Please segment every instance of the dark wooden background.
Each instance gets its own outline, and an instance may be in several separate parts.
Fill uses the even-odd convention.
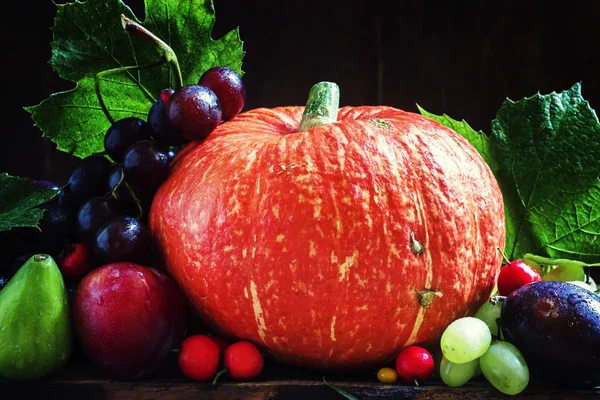
[[[310,86],[321,80],[333,80],[341,86],[341,105],[385,104],[416,112],[416,103],[433,112],[445,112],[457,118],[464,118],[476,128],[487,130],[503,100],[507,97],[515,100],[539,91],[545,93],[567,89],[576,82],[582,82],[583,94],[593,106],[600,106],[599,3],[592,1],[511,0],[507,1],[459,1],[310,0],[300,1],[270,0],[214,0],[216,12],[214,39],[239,26],[246,53],[243,65],[248,97],[245,110],[262,106],[303,105]],[[51,32],[56,7],[51,0],[19,0],[2,11],[3,74],[0,172],[40,179],[51,179],[63,185],[76,159],[55,149],[54,144],[44,139],[22,107],[39,103],[53,92],[70,88],[71,84],[61,81],[49,67]],[[125,1],[143,19],[143,0]]]

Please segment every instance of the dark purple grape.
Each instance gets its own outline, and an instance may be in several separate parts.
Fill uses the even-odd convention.
[[[173,93],[166,106],[166,115],[170,125],[179,135],[191,140],[203,140],[214,130],[221,121],[222,113],[219,101],[215,93],[210,89],[204,86],[192,84],[180,87]]]
[[[8,280],[5,276],[1,275],[0,276],[0,290],[2,290],[8,281]]]
[[[246,98],[246,91],[241,77],[233,70],[227,67],[220,66],[214,67],[206,71],[201,77],[198,84],[209,88],[215,93],[220,102],[222,113],[222,120],[225,121],[231,119],[243,109]]]
[[[138,141],[150,138],[152,132],[149,124],[141,119],[134,117],[127,117],[114,122],[109,128],[105,136],[104,141],[105,151],[115,162],[119,162],[122,158],[125,152],[129,146]]]
[[[144,140],[135,143],[129,147],[123,159],[122,166],[128,183],[143,190],[155,192],[158,187],[165,181],[169,173],[169,162],[167,154],[167,148],[152,140]]]
[[[75,221],[76,213],[72,208],[64,207],[54,204],[44,204],[38,207],[44,211],[43,215],[38,224],[40,230],[34,230],[33,235],[34,248],[40,252],[46,253],[55,258],[65,246],[75,238]]]
[[[76,231],[78,240],[91,248],[93,245],[97,231],[104,223],[113,218],[125,214],[125,210],[121,207],[115,198],[111,197],[96,196],[89,199],[81,206],[78,212],[76,222]]]
[[[181,136],[179,132],[170,128],[166,115],[166,105],[161,100],[157,100],[151,107],[148,114],[148,122],[152,132],[152,137],[161,143],[167,145],[177,145],[185,143],[189,140]]]
[[[156,246],[147,227],[135,218],[128,216],[119,216],[105,223],[98,231],[95,238],[94,247],[94,256],[97,262],[102,265],[107,263],[116,262],[131,262],[146,266],[151,265],[155,258],[155,252]]]
[[[129,184],[125,178],[125,175],[121,164],[118,163],[111,165],[107,182],[107,191],[112,197],[118,201],[127,214],[135,215],[139,212],[138,201],[142,206],[149,196],[151,198],[151,194],[145,195],[138,189]]]
[[[59,204],[67,204],[77,210],[87,199],[91,197],[105,194],[106,184],[110,162],[105,157],[97,155],[93,155],[84,159],[79,166],[74,169],[71,174],[64,189],[64,199]]]
[[[173,160],[182,148],[181,146],[171,146],[167,151],[167,155],[169,162],[173,161]]]

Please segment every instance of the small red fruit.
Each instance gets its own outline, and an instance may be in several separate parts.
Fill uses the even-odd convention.
[[[231,377],[237,380],[250,380],[256,378],[262,371],[264,364],[264,360],[258,349],[253,343],[246,341],[238,341],[228,346],[225,351],[224,360],[224,365]]]
[[[69,245],[61,251],[57,258],[57,264],[64,278],[73,282],[79,282],[87,273],[93,269],[93,259],[91,250],[81,243],[75,243]]]
[[[396,370],[400,378],[407,383],[413,383],[417,386],[430,378],[434,370],[434,361],[432,355],[425,349],[419,346],[408,346],[401,351],[397,357],[396,362]]]
[[[541,278],[538,272],[532,267],[521,260],[513,260],[505,265],[499,272],[497,285],[499,295],[503,296],[507,296],[515,290],[529,283],[541,281]]]
[[[219,362],[220,357],[220,352],[219,347],[212,337],[204,335],[194,335],[185,338],[181,345],[181,348],[178,357],[178,364],[180,369],[187,378],[197,381],[206,381],[211,380],[215,377]]]

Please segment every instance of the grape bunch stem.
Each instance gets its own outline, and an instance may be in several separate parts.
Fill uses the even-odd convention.
[[[121,17],[122,25],[125,30],[129,32],[136,32],[152,42],[157,50],[162,54],[174,73],[175,80],[173,89],[177,89],[183,85],[183,80],[181,71],[176,54],[170,46],[150,31],[141,25],[122,14]]]
[[[156,49],[161,53],[162,57],[157,61],[146,65],[126,66],[114,68],[99,72],[95,76],[95,91],[102,110],[110,123],[112,124],[116,121],[110,114],[102,97],[100,89],[100,82],[101,78],[107,75],[121,72],[153,68],[161,65],[166,62],[169,63],[171,70],[175,78],[173,88],[177,89],[183,85],[183,80],[181,71],[176,54],[170,46],[154,34],[141,25],[122,14],[121,17],[122,26],[128,32],[137,32],[153,43]],[[151,97],[150,93],[146,93]]]

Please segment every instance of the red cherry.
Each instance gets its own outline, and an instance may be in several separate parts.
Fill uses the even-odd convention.
[[[432,355],[425,349],[419,346],[413,346],[404,347],[396,359],[396,370],[400,378],[407,383],[413,383],[417,386],[430,378],[434,370],[434,361]]]
[[[78,282],[89,272],[93,269],[93,256],[91,250],[81,243],[75,243],[69,245],[60,252],[57,258],[57,264],[64,278],[73,282]]]
[[[185,338],[181,345],[181,348],[178,357],[178,364],[180,369],[187,378],[197,381],[206,381],[211,380],[215,377],[219,362],[219,347],[211,337],[204,335],[194,335]]]
[[[532,267],[521,260],[513,260],[502,267],[498,276],[497,286],[499,295],[503,296],[507,296],[515,290],[529,283],[541,281],[541,278],[538,272]]]
[[[246,341],[239,341],[230,345],[229,345],[225,351],[224,360],[224,365],[233,379],[240,380],[250,380],[256,378],[262,371],[264,364],[264,360],[258,349],[253,343]]]

